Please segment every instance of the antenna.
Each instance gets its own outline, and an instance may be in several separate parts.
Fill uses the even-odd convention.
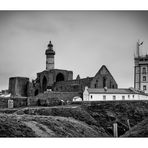
[[[137,46],[137,57],[141,56],[140,55],[140,47],[143,43],[143,40],[141,43],[138,39]]]
[[[139,41],[138,39],[137,46],[137,57],[139,57]]]

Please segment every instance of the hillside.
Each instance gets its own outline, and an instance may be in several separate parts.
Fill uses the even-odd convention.
[[[118,135],[120,136],[124,134],[125,132],[129,130],[129,126],[127,121],[129,120],[130,127],[132,127],[134,126],[143,120],[148,117],[148,102],[146,101],[111,101],[109,102],[103,102],[95,103],[91,103],[91,105],[84,105],[83,107],[99,124],[99,125],[105,129],[105,131],[111,135],[113,135],[113,123],[116,122],[118,123]]]
[[[22,115],[10,114],[8,115],[4,114],[0,114],[0,137],[103,137],[108,135],[100,131],[96,128],[91,127],[86,124],[86,123],[76,120],[72,118],[58,117],[57,115],[56,117],[52,116],[29,115]]]
[[[123,135],[121,136],[124,137],[148,137],[148,118],[146,118],[146,119],[139,123],[133,127]]]
[[[90,125],[98,125],[96,120],[87,112],[82,108],[80,107],[82,106],[57,106],[53,107],[30,107],[21,109],[15,112],[16,114],[20,115],[22,114],[37,115],[53,116],[70,117],[71,117],[75,119],[86,123]]]
[[[138,137],[143,136],[148,137],[148,133],[146,132],[148,125],[148,102],[144,101],[119,101],[115,102],[114,100],[109,102],[97,102],[81,104],[69,105],[50,107],[32,107],[13,109],[0,109],[0,136],[4,136],[9,137],[13,136],[20,137],[113,137],[113,123],[117,122],[118,126],[118,136],[131,137],[136,136]]]

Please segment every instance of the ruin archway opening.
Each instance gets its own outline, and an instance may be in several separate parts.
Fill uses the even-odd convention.
[[[60,74],[57,74],[56,78],[56,82],[60,81],[64,81],[64,75],[62,73],[58,73]]]
[[[42,81],[42,90],[43,92],[47,90],[47,80],[45,76],[44,77]]]
[[[39,93],[38,89],[34,91],[36,92],[34,94],[36,97]]]

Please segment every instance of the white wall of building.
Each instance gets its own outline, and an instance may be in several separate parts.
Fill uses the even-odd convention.
[[[90,93],[85,90],[83,94],[83,101],[111,101],[115,100],[113,101],[120,100],[148,100],[148,96],[147,96],[140,94],[101,94],[97,93],[99,94],[95,93],[95,94],[92,93],[88,94]]]
[[[46,64],[47,70],[55,69],[54,68],[54,57],[52,58],[50,57],[46,59]]]

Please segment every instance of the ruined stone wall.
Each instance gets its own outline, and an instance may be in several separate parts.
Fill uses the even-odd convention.
[[[9,78],[9,92],[10,92],[12,96],[22,96],[26,97],[27,95],[27,86],[29,82],[29,78],[23,77],[13,77]]]
[[[87,86],[90,87],[90,85],[92,78],[88,78],[90,77],[82,79],[76,80],[62,81],[60,81],[55,83],[53,87],[54,92],[55,91],[66,92],[81,92],[81,94],[84,90],[86,85]]]
[[[48,92],[40,94],[38,96],[32,97],[28,97],[28,106],[36,106],[41,105],[39,104],[43,101],[47,103],[48,105],[48,101],[54,99],[62,100],[66,101],[69,100],[67,101],[72,101],[73,97],[78,96],[82,97],[82,94],[77,92]]]
[[[7,108],[8,106],[8,98],[6,98],[0,97],[0,108]]]
[[[34,96],[35,92],[35,87],[34,89],[33,83],[29,82],[27,86],[27,96]]]
[[[112,79],[111,75],[102,75],[104,76],[100,75],[96,77],[92,80],[91,84],[91,88],[104,88],[103,83],[103,77],[105,77],[106,81],[105,82],[105,86],[108,88],[118,88],[117,84],[113,78]]]
[[[8,101],[9,99],[13,100],[14,106],[14,108],[20,107],[24,107],[27,106],[27,97],[22,97],[8,98],[0,97],[0,108],[8,108]]]

